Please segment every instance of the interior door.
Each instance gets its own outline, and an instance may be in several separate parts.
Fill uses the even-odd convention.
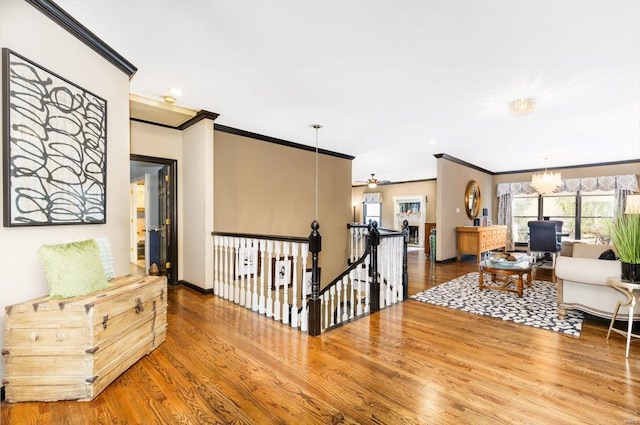
[[[144,217],[145,225],[144,229],[145,229],[144,255],[145,261],[145,270],[149,272],[151,264],[150,260],[151,256],[150,253],[149,234],[149,230],[152,226],[151,219],[151,204],[152,200],[150,188],[150,176],[147,172],[144,177],[144,203],[145,213]]]
[[[173,241],[171,239],[171,232],[168,230],[171,225],[171,198],[170,169],[169,165],[164,165],[158,172],[158,202],[160,238],[159,245],[159,258],[161,274],[166,275],[168,282],[174,282],[172,274],[171,254]]]

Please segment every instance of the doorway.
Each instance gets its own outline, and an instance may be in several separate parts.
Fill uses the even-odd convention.
[[[130,238],[131,262],[145,269],[145,273],[149,273],[157,267],[158,274],[166,276],[168,284],[177,285],[178,269],[177,182],[177,160],[168,159],[132,154],[130,158],[131,212]]]

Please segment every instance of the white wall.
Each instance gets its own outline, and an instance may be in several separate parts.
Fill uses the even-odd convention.
[[[131,154],[135,154],[167,159],[177,160],[177,180],[178,188],[177,192],[178,212],[178,280],[183,279],[184,267],[184,225],[183,211],[184,199],[183,169],[183,165],[182,142],[182,131],[171,129],[155,125],[131,121],[130,125],[131,139],[130,146]]]
[[[184,227],[183,239],[184,243],[184,260],[180,268],[183,272],[183,280],[204,289],[213,288],[213,238],[211,234],[213,230],[213,136],[213,121],[209,119],[204,119],[184,130],[182,141],[184,163],[189,165],[183,171],[183,201],[185,206],[184,211],[184,222],[189,224]]]
[[[129,269],[129,174],[128,170],[129,150],[129,77],[23,0],[1,0],[0,5],[0,46],[6,47],[105,99],[107,104],[107,223],[103,225],[77,225],[0,228],[0,325],[4,330],[5,306],[25,301],[48,294],[48,290],[42,266],[36,256],[37,249],[42,245],[73,239],[81,239],[102,236],[108,236],[114,249],[115,274],[126,274]],[[3,378],[6,372],[2,361],[0,373]],[[0,344],[4,347],[4,332],[0,336]]]

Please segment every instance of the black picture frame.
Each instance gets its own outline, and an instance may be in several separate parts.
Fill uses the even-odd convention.
[[[107,142],[107,101],[9,49],[2,48],[3,120],[3,191],[4,206],[3,226],[8,227],[77,224],[106,224]]]
[[[251,257],[252,252],[248,250],[244,250],[239,255],[243,256],[238,262],[238,257],[234,257],[234,279],[237,279],[246,276],[249,278],[253,278],[255,276],[260,277],[260,272],[262,261],[261,256],[261,252],[258,250],[256,253],[257,260],[254,264]]]
[[[272,281],[271,290],[277,290],[285,287],[283,286],[292,287],[293,285],[293,256],[286,257],[282,256],[278,258],[272,258]]]
[[[305,268],[304,282],[303,282],[306,287],[306,296],[307,298],[311,297],[312,287],[312,268],[307,268],[306,270]],[[320,283],[321,275],[321,267],[318,267],[318,280]]]

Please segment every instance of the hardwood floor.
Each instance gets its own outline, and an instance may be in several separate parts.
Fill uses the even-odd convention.
[[[177,287],[169,290],[169,328],[166,342],[133,366],[91,402],[2,403],[2,424],[197,424],[220,423],[259,424],[356,424],[448,424],[452,423],[603,424],[640,423],[640,346],[632,344],[629,360],[624,358],[625,340],[617,334],[606,340],[607,323],[587,319],[580,339],[413,301],[408,301],[339,328],[315,339],[213,296],[203,296],[187,288]],[[410,253],[410,294],[477,269],[473,260],[436,265],[434,280],[423,252]]]

